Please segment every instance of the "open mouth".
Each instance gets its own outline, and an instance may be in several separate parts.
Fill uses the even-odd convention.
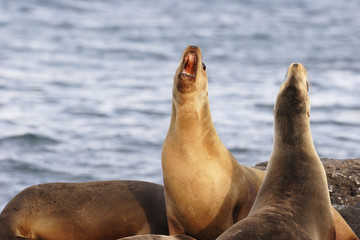
[[[181,73],[182,74],[190,76],[195,78],[196,73],[197,61],[197,57],[195,53],[195,52],[190,51],[192,52],[189,52],[185,55],[183,69]]]

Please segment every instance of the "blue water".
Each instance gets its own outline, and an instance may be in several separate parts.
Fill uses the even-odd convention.
[[[18,192],[27,186],[46,182],[65,181],[86,181],[116,179],[138,179],[162,183],[160,159],[162,144],[168,130],[171,112],[172,80],[182,52],[188,44],[201,46],[209,77],[209,97],[214,124],[224,143],[241,163],[250,166],[269,159],[272,147],[272,110],[279,87],[291,62],[301,62],[308,68],[311,84],[311,127],[316,148],[320,157],[337,158],[352,158],[360,156],[360,0],[335,1],[319,0],[291,1],[285,0],[261,1],[177,1],[157,0],[153,1],[81,0],[1,0],[0,8],[0,210]]]

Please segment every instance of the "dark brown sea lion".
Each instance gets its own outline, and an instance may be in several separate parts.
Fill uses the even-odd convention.
[[[217,239],[222,240],[236,240],[243,239],[250,240],[261,239],[276,240],[302,239],[306,240],[315,239],[331,240],[336,239],[336,234],[333,214],[327,184],[327,180],[324,168],[318,156],[313,143],[310,126],[310,101],[308,95],[308,84],[306,71],[302,64],[296,63],[289,66],[286,80],[281,86],[274,109],[274,146],[263,183],[249,214],[246,218],[232,226]]]

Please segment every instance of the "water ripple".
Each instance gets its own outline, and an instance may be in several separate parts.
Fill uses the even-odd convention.
[[[11,136],[0,138],[0,145],[24,145],[31,146],[42,145],[55,144],[59,143],[59,141],[55,139],[37,134],[29,133],[19,135]]]

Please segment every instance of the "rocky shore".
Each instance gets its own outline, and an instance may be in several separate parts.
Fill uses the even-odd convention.
[[[360,158],[354,159],[349,159],[343,160],[335,159],[321,158],[322,162],[324,166],[327,176],[329,188],[330,196],[332,204],[339,212],[358,236],[360,236]],[[259,169],[265,170],[267,166],[267,162],[263,162],[256,165],[255,167]]]

